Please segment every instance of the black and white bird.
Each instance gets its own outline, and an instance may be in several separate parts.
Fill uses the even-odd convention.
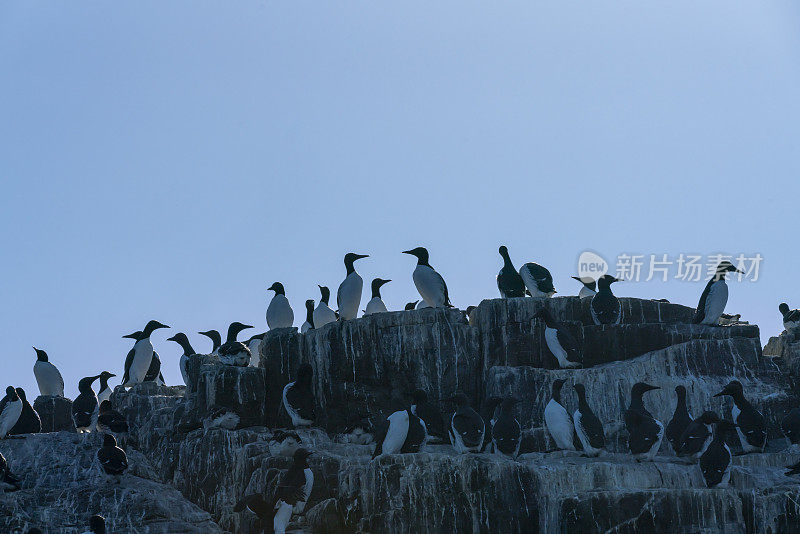
[[[112,433],[124,433],[128,432],[129,428],[127,421],[123,415],[114,409],[110,400],[105,400],[100,403],[97,424],[97,430],[101,432]]]
[[[251,354],[249,366],[254,367],[260,367],[261,348],[264,338],[268,332],[263,332],[263,333],[252,335],[245,344],[248,348]]]
[[[449,297],[447,286],[443,278],[429,263],[429,253],[423,246],[402,252],[417,257],[417,265],[413,272],[412,278],[417,289],[424,302],[427,306],[435,308],[440,307],[452,307]],[[418,304],[417,309],[421,309]]]
[[[216,330],[210,330],[203,332],[197,332],[201,335],[208,337],[212,342],[212,351],[208,354],[216,355],[218,354],[218,350],[222,342],[220,333]]]
[[[428,302],[427,303],[424,299],[418,301],[415,307],[416,310],[430,308],[433,306],[430,306]]]
[[[135,344],[126,357],[123,381],[122,385],[125,387],[131,387],[146,380],[151,370],[151,364],[153,363],[154,351],[150,338],[151,335],[155,330],[170,327],[152,319],[147,324],[141,333],[137,332],[123,337],[135,340]]]
[[[47,396],[64,396],[64,382],[62,376],[59,371],[49,360],[47,353],[43,350],[33,347],[37,356],[37,360],[34,365],[34,374],[40,391],[40,395]]]
[[[567,379],[557,379],[553,381],[551,398],[546,406],[544,412],[545,425],[549,433],[555,442],[558,450],[576,450],[574,443],[574,423],[568,412],[561,403],[561,390]]]
[[[499,407],[503,400],[503,397],[493,396],[486,400],[486,402],[481,412],[482,417],[486,423],[486,433],[484,439],[484,445],[481,452],[487,451],[491,453],[497,452],[494,450],[493,435],[493,427],[499,414]]]
[[[373,459],[383,454],[412,453],[418,452],[427,439],[427,430],[424,422],[411,411],[410,407],[406,409],[394,412],[381,424],[377,426],[375,434],[375,447],[372,457]]]
[[[677,453],[679,457],[687,458],[693,462],[699,459],[705,451],[710,443],[712,438],[712,425],[720,421],[716,413],[710,411],[706,411],[699,417],[691,422],[679,439]]]
[[[583,384],[578,383],[573,386],[576,392],[578,399],[578,407],[573,416],[575,430],[586,456],[595,457],[601,453],[605,446],[605,436],[603,427],[601,422],[590,408],[586,398],[585,388]]]
[[[621,305],[618,299],[612,292],[610,287],[612,283],[622,281],[610,275],[606,274],[597,281],[598,291],[592,298],[590,305],[590,310],[593,321],[596,325],[620,324],[622,314]]]
[[[476,322],[476,316],[477,306],[468,306],[465,311],[467,321],[470,326],[475,326]]]
[[[150,366],[145,376],[144,382],[154,382],[160,385],[166,385],[161,370],[161,362],[158,353],[154,349],[153,355]]]
[[[419,300],[407,303],[406,304],[404,307],[404,311],[416,310],[416,305],[417,305],[419,301],[417,301]]]
[[[78,386],[79,394],[72,403],[72,417],[76,428],[79,433],[95,431],[99,412],[99,405],[97,397],[92,388],[93,382],[98,379],[100,375],[86,377],[81,379]]]
[[[782,315],[783,319],[783,323],[785,330],[789,331],[800,327],[800,309],[790,310],[788,304],[782,302],[779,306],[779,310]]]
[[[238,334],[242,331],[254,327],[238,322],[234,322],[229,325],[226,342],[220,346],[218,353],[220,362],[227,365],[232,365],[242,367],[246,367],[250,364],[251,356],[250,349],[244,343],[237,341]]]
[[[372,295],[371,299],[367,304],[364,313],[366,315],[377,313],[388,312],[387,308],[382,299],[380,292],[380,288],[391,280],[387,279],[375,278],[371,283],[371,287]]]
[[[727,272],[731,272],[744,273],[727,261],[722,261],[717,267],[714,276],[710,279],[701,295],[696,312],[693,318],[693,323],[697,324],[718,325],[720,317],[724,311],[728,298],[728,289],[725,278]]]
[[[553,283],[553,279],[551,274],[548,269],[536,263],[530,262],[523,265],[520,269],[519,273],[530,295],[535,298],[548,298],[553,296],[556,292]]]
[[[304,334],[310,330],[315,329],[313,316],[314,316],[315,304],[313,299],[309,299],[305,301],[306,313],[306,317],[305,321],[302,325],[300,331]]]
[[[187,366],[188,361],[190,357],[196,354],[196,352],[193,348],[186,334],[180,332],[167,339],[168,341],[172,341],[179,344],[183,351],[179,361],[180,371],[185,384],[188,386],[190,382]],[[103,399],[98,394],[98,398],[102,404]]]
[[[16,424],[20,418],[23,408],[23,404],[16,391],[13,386],[8,386],[6,390],[6,395],[0,402],[0,439],[5,438]]]
[[[116,438],[111,434],[103,434],[103,444],[98,451],[97,456],[101,466],[106,474],[118,477],[123,474],[128,467],[128,463],[126,454],[122,449],[117,446]]]
[[[593,297],[596,293],[597,283],[593,278],[585,277],[583,278],[574,276],[570,277],[582,284],[581,290],[579,292],[578,296],[580,299]]]
[[[82,534],[106,534],[106,529],[105,518],[100,515],[93,515],[89,520],[89,530]]]
[[[517,399],[508,397],[503,399],[500,405],[499,413],[492,425],[492,437],[493,449],[495,453],[514,457],[518,457],[521,443],[521,427],[514,414],[514,406],[518,403]]]
[[[732,461],[731,451],[725,441],[725,433],[732,428],[737,426],[729,421],[720,420],[714,423],[713,437],[706,449],[700,457],[699,462],[701,470],[707,485],[710,488],[716,487],[721,488],[727,487],[730,479],[730,469]]]
[[[575,339],[563,325],[553,317],[552,313],[546,308],[541,308],[534,315],[535,318],[541,318],[545,324],[545,331],[544,335],[547,347],[556,359],[560,368],[573,368],[581,366],[582,355],[578,343]]]
[[[486,427],[484,420],[469,404],[469,400],[465,393],[458,393],[451,400],[456,403],[457,408],[451,419],[450,430],[450,440],[457,453],[479,452],[483,449]]]
[[[292,327],[294,319],[294,314],[291,306],[285,294],[285,290],[283,284],[279,282],[275,282],[267,289],[275,292],[275,293],[268,306],[266,313],[266,321],[269,329],[288,328]]]
[[[629,435],[629,450],[637,461],[646,460],[652,460],[658,452],[665,433],[664,425],[650,414],[643,405],[643,396],[646,392],[661,388],[638,381],[631,389],[631,398],[629,407],[624,414],[624,422]]]
[[[313,322],[316,329],[318,329],[329,323],[334,322],[337,320],[336,314],[329,306],[330,291],[328,287],[324,286],[318,286],[321,294],[321,299],[314,311]]]
[[[314,400],[312,378],[313,380],[313,368],[308,364],[302,364],[298,369],[297,379],[284,387],[282,395],[282,403],[284,408],[291,419],[292,423],[295,428],[302,427],[307,427],[312,425],[315,417],[314,408]]]
[[[675,453],[679,454],[681,442],[681,438],[693,420],[688,410],[686,402],[686,387],[679,385],[675,387],[677,398],[676,406],[672,418],[667,425],[665,435]]]
[[[12,473],[5,457],[0,452],[0,489],[5,492],[16,491],[20,489],[20,479]]]
[[[344,264],[346,268],[346,276],[343,282],[339,286],[337,293],[337,302],[339,318],[343,320],[350,320],[356,318],[360,308],[363,286],[363,278],[355,271],[354,262],[358,260],[369,256],[350,252],[346,254],[344,258]]]
[[[800,461],[798,461],[798,462],[792,465],[790,465],[786,467],[787,471],[785,472],[785,476],[795,476],[800,475]]]
[[[800,445],[800,406],[791,410],[781,421],[781,429],[783,433],[792,445]]]
[[[412,414],[420,418],[423,422],[426,428],[427,436],[434,438],[440,442],[445,442],[446,438],[445,424],[444,419],[438,407],[430,400],[426,391],[422,389],[415,389],[412,394],[413,403],[411,407]]]
[[[511,260],[506,246],[499,247],[499,253],[503,259],[504,264],[497,276],[497,283],[498,289],[502,298],[512,298],[525,297],[525,284],[521,276],[514,266]]]
[[[713,397],[732,396],[734,403],[731,412],[741,444],[744,453],[763,452],[766,445],[767,434],[766,427],[766,421],[763,415],[745,398],[742,383],[734,379],[720,392]]]
[[[100,375],[99,379],[100,381],[100,388],[97,395],[98,399],[98,403],[102,403],[105,400],[109,400],[112,393],[112,389],[108,384],[108,380],[116,375],[107,371],[103,371]]]
[[[38,414],[27,399],[23,388],[16,388],[15,390],[19,399],[22,403],[22,410],[16,423],[9,432],[9,435],[16,435],[40,433],[42,428],[41,420]]]

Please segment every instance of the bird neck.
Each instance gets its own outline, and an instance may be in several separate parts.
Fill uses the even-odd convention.
[[[241,329],[236,325],[231,325],[228,330],[226,342],[228,343],[237,341],[237,337]]]
[[[307,308],[306,321],[309,323],[312,328],[314,328],[313,314],[314,310],[313,306]]]
[[[631,410],[635,410],[646,411],[643,404],[643,399],[641,393],[633,393],[633,391],[631,395],[630,408]]]
[[[507,253],[502,253],[501,256],[503,257],[504,263],[504,268],[508,268],[512,270],[515,270],[514,266],[512,262],[508,253],[506,252]]]
[[[381,298],[380,291],[380,286],[374,286],[372,289],[372,298],[376,298],[380,299]]]
[[[744,396],[743,392],[736,392],[730,396],[733,398],[734,403],[740,410],[746,407],[750,407],[750,403]]]
[[[181,339],[179,340],[178,341],[179,345],[183,348],[184,354],[185,356],[189,356],[194,354],[196,353],[188,340],[189,339]]]
[[[354,261],[356,260],[346,260],[345,263],[346,270],[346,274],[349,275],[355,272],[354,265]]]

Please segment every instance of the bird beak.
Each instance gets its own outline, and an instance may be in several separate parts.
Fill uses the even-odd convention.
[[[245,330],[246,329],[254,328],[254,326],[248,325],[243,325]]]
[[[724,390],[720,392],[712,396],[715,397],[719,397],[725,395],[725,391]]]
[[[369,257],[369,255],[365,255],[357,254],[357,259],[360,259]]]
[[[412,254],[414,253],[410,250],[406,251],[402,251],[403,254]]]
[[[649,390],[655,390],[662,389],[659,386],[650,386]]]
[[[134,335],[132,334],[128,334],[130,335],[126,335],[122,336],[123,340],[124,338],[133,339],[134,337]]]
[[[572,276],[571,278],[577,281],[582,282],[581,278],[576,276]]]
[[[742,274],[745,274],[745,272],[737,268],[736,267],[735,272]]]

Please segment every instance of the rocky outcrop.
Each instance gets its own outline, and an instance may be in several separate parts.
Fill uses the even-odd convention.
[[[38,413],[42,424],[42,432],[72,431],[76,431],[71,412],[72,404],[72,400],[59,396],[40,396],[35,399],[33,406],[34,410]]]

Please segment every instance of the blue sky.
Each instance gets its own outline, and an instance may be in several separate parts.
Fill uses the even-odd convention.
[[[559,294],[576,294],[579,285],[571,279],[580,251],[592,249],[611,259],[619,254],[760,253],[764,258],[758,283],[732,283],[728,310],[760,324],[764,338],[781,330],[778,302],[800,307],[800,292],[793,280],[800,257],[796,246],[800,124],[800,6],[795,2],[401,2],[135,2],[41,2],[26,0],[0,4],[0,177],[0,242],[3,248],[0,326],[5,381],[35,391],[32,344],[47,350],[66,378],[68,396],[76,395],[78,378],[107,369],[120,375],[130,341],[120,338],[155,318],[175,328],[153,335],[169,383],[179,383],[178,346],[164,339],[178,330],[187,332],[198,351],[207,349],[207,340],[193,333],[239,320],[264,329],[269,284],[283,281],[299,326],[305,298],[318,298],[317,283],[336,288],[345,274],[342,257],[348,250],[372,255],[356,265],[368,283],[375,275],[394,280],[382,289],[390,309],[414,299],[413,259],[399,252],[420,244],[429,247],[432,265],[446,277],[454,304],[463,307],[497,295],[498,246],[506,243],[516,264],[537,260],[552,271]],[[704,284],[673,281],[615,285],[618,295],[666,299],[694,306]]]

